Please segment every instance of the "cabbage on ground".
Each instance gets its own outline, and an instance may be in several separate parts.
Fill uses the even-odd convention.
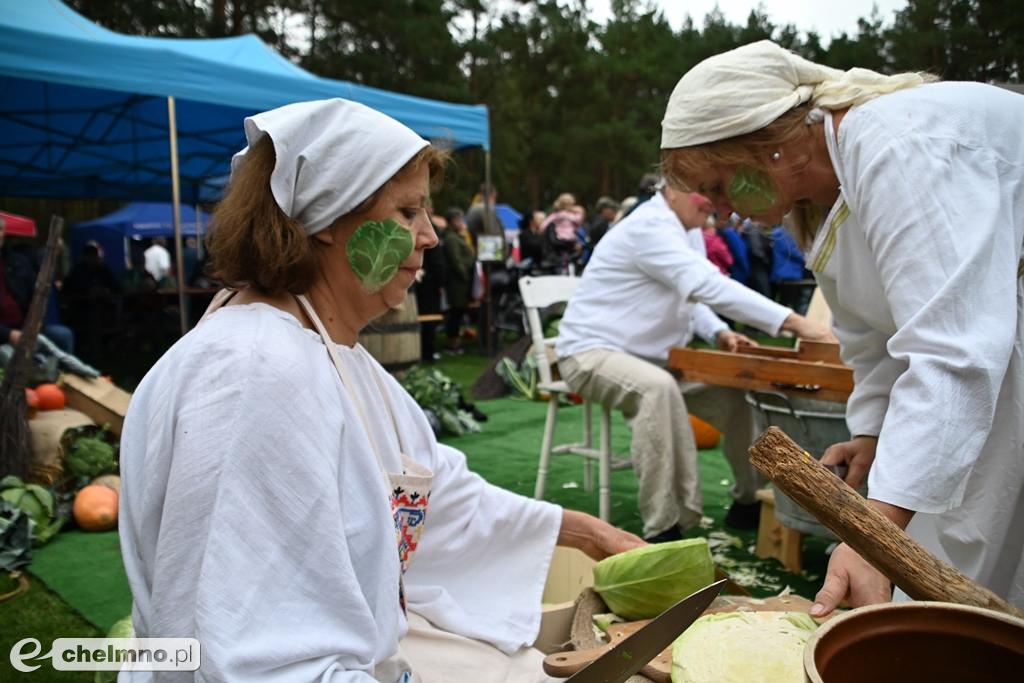
[[[803,653],[806,642],[818,625],[814,619],[802,612],[752,611],[713,614],[702,616],[672,644],[671,683],[804,683]]]
[[[594,589],[614,613],[628,620],[640,620],[653,618],[680,600],[714,582],[714,566],[706,539],[695,538],[645,546],[609,557],[599,562],[593,567]]]

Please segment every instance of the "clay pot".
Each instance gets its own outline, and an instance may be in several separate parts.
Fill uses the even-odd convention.
[[[1024,620],[991,610],[948,603],[920,601],[882,604],[855,609],[837,616],[823,624],[808,641],[804,653],[805,676],[808,683],[991,683],[1019,680],[1024,670]]]

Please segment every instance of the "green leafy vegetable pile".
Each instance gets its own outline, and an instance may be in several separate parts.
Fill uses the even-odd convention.
[[[0,499],[0,571],[8,573],[13,572],[30,564],[33,542],[35,538],[33,531],[34,523],[29,515],[20,508],[6,500]]]
[[[73,488],[77,489],[87,484],[93,479],[99,476],[118,472],[118,445],[107,440],[107,428],[105,427],[94,435],[88,436],[81,433],[71,438],[65,457],[65,465],[75,480]]]
[[[36,543],[41,544],[45,543],[59,531],[65,520],[56,514],[57,504],[56,497],[53,492],[37,484],[26,484],[18,477],[10,475],[0,481],[0,499],[18,508],[27,515],[33,521],[33,536]]]
[[[443,430],[457,436],[480,431],[479,423],[465,410],[460,408],[461,388],[458,384],[435,368],[423,366],[413,366],[403,379],[402,385],[416,401],[418,405],[426,411],[431,411],[440,420]]]

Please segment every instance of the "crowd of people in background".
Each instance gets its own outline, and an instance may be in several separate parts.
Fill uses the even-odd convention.
[[[502,222],[494,210],[499,195],[495,188],[482,185],[468,207],[430,208],[430,218],[439,239],[438,248],[429,250],[416,289],[419,313],[424,317],[421,338],[423,363],[431,364],[444,354],[465,354],[464,339],[476,337],[483,321],[484,279],[493,291],[516,284],[508,272],[581,275],[599,242],[618,222],[655,193],[660,177],[646,173],[640,180],[635,194],[619,200],[603,195],[587,208],[572,192],[560,192],[548,207],[525,210],[513,230]],[[132,239],[123,269],[115,271],[104,257],[102,246],[91,241],[76,254],[65,254],[58,266],[47,323],[62,345],[73,348],[73,328],[95,323],[95,306],[69,305],[69,301],[98,301],[106,297],[141,296],[176,287],[179,271],[185,275],[187,287],[207,286],[196,238],[189,237],[183,244],[183,263],[180,268],[166,238]],[[708,258],[734,279],[800,313],[805,313],[814,287],[800,251],[782,226],[763,226],[731,217],[714,217],[704,230]],[[490,239],[481,255],[480,235]],[[438,348],[438,332],[444,332],[443,347]],[[39,264],[38,255],[29,255],[29,263]],[[62,313],[68,324],[60,327]]]
[[[476,337],[484,320],[485,279],[493,293],[515,286],[515,278],[508,273],[581,275],[599,242],[618,222],[657,193],[661,183],[660,176],[649,172],[639,180],[635,194],[619,200],[607,195],[599,197],[592,205],[586,205],[572,192],[560,192],[547,207],[523,210],[515,227],[504,224],[494,209],[498,201],[498,189],[482,185],[466,210],[456,205],[441,211],[431,205],[429,213],[440,244],[429,252],[416,287],[419,313],[425,318],[421,330],[421,360],[428,365],[440,359],[442,353],[457,355],[465,354],[464,339]],[[766,226],[733,216],[723,217],[713,214],[702,231],[708,258],[733,279],[799,313],[806,314],[815,286],[811,275],[804,265],[804,257],[784,225]],[[481,247],[480,236],[497,241],[497,252],[490,242]],[[438,332],[444,332],[444,347],[438,348]]]

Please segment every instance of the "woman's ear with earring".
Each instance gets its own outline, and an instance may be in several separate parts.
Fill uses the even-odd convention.
[[[777,151],[776,151],[772,153],[771,158],[776,161],[778,161],[781,157],[781,152]]]

